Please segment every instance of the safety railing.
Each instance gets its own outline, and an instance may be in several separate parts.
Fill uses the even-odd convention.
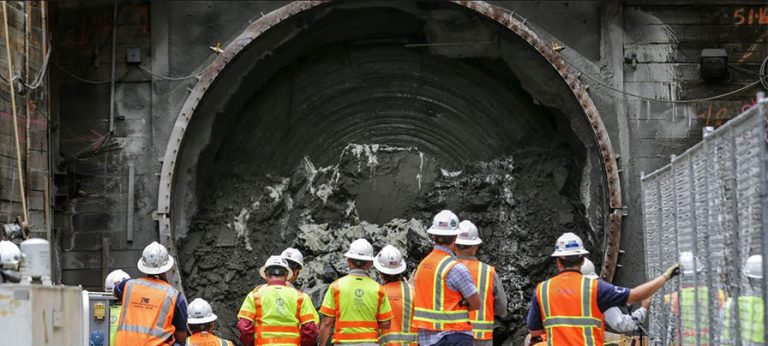
[[[757,266],[747,261],[751,256],[763,255],[763,249],[768,248],[768,163],[766,152],[766,112],[768,101],[760,95],[758,104],[715,130],[706,130],[702,141],[679,156],[673,156],[669,164],[641,178],[646,267],[649,277],[658,275],[675,262],[682,261],[684,266],[681,278],[667,285],[652,298],[648,331],[653,345],[746,345],[765,344],[768,316],[763,303],[766,299],[766,281],[756,274],[766,272],[768,258],[763,257]]]

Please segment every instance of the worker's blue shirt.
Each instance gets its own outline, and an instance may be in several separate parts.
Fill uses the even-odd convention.
[[[600,311],[603,312],[613,307],[626,305],[630,293],[630,289],[625,287],[615,286],[602,280],[598,280],[598,286],[597,301]],[[536,294],[536,290],[534,290],[528,314],[527,320],[528,330],[542,330],[544,329],[540,306]]]
[[[177,295],[176,303],[174,308],[174,312],[173,316],[172,323],[177,331],[187,331],[187,321],[188,317],[187,308],[187,304],[184,295],[179,292]],[[119,301],[122,301],[123,293],[126,282],[131,279],[126,279],[117,284],[114,289],[114,294]]]

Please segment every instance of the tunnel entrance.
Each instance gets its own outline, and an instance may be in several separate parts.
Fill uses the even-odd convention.
[[[290,245],[302,249],[308,262],[299,282],[318,305],[328,283],[345,272],[341,251],[356,237],[367,237],[378,249],[390,243],[407,252],[410,271],[430,248],[425,232],[432,215],[445,207],[476,223],[486,243],[478,257],[497,266],[508,294],[510,313],[498,338],[523,335],[526,305],[534,284],[553,272],[548,251],[558,235],[569,230],[581,235],[597,255],[606,247],[605,215],[609,212],[605,162],[594,130],[599,127],[585,120],[583,103],[574,97],[573,80],[568,82],[526,39],[489,18],[450,2],[343,3],[327,4],[279,18],[268,30],[259,26],[233,41],[237,55],[224,55],[221,66],[209,68],[181,114],[183,143],[180,139],[168,170],[177,189],[161,185],[161,212],[165,206],[173,221],[184,288],[188,297],[205,297],[219,314],[222,334],[234,338],[237,311],[245,294],[260,282],[258,271],[264,260]]]

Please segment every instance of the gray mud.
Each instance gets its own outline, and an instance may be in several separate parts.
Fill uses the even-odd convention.
[[[602,234],[592,234],[578,196],[581,172],[572,152],[566,146],[534,147],[486,162],[470,162],[459,171],[444,170],[436,161],[413,148],[398,148],[376,145],[348,145],[334,166],[316,167],[308,157],[300,162],[290,176],[256,175],[254,167],[236,167],[212,177],[188,236],[179,241],[180,263],[188,298],[202,297],[210,302],[219,318],[219,330],[224,337],[236,339],[236,315],[244,297],[251,289],[262,282],[257,271],[268,256],[279,254],[286,246],[295,246],[305,254],[305,268],[299,279],[299,286],[311,295],[316,306],[320,304],[327,285],[347,271],[342,255],[351,241],[359,237],[368,238],[377,251],[388,243],[406,252],[409,273],[430,249],[426,230],[433,214],[442,209],[451,209],[463,219],[472,220],[478,227],[484,241],[479,254],[480,259],[496,266],[507,292],[510,313],[496,336],[498,343],[510,337],[521,341],[524,334],[527,307],[534,284],[555,272],[550,256],[556,238],[563,232],[572,231],[587,239],[602,239]]]

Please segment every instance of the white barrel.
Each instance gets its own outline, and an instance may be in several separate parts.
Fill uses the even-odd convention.
[[[24,258],[21,271],[22,277],[28,277],[34,279],[49,279],[51,276],[51,269],[50,246],[48,241],[43,239],[36,238],[23,241],[20,245],[20,248]]]

